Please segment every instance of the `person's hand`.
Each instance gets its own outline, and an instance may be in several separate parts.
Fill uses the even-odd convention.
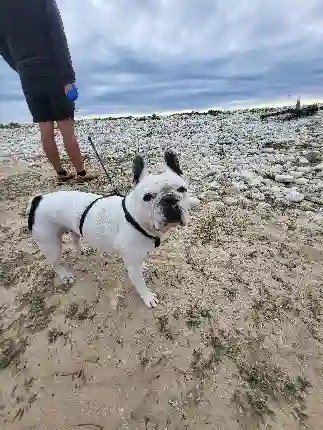
[[[78,91],[75,85],[76,84],[66,84],[64,88],[66,97],[73,102],[77,100],[78,96]]]

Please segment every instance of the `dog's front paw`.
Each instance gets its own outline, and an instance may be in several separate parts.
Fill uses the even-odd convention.
[[[151,292],[152,291],[148,291],[142,298],[147,307],[149,308],[153,307],[154,308],[158,306],[159,301],[156,294]]]

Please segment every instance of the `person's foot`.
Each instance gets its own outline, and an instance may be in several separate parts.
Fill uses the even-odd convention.
[[[89,173],[84,170],[80,172],[77,172],[76,182],[79,183],[87,182],[98,178],[98,174],[94,173]]]
[[[58,183],[63,183],[71,180],[74,179],[74,175],[70,172],[68,172],[64,169],[60,170],[62,171],[57,172],[57,175]]]

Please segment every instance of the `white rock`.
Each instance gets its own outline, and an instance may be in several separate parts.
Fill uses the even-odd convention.
[[[250,207],[254,205],[254,202],[251,200],[245,197],[241,197],[240,202],[241,200],[242,205],[246,207]]]
[[[205,192],[198,195],[199,200],[210,201],[216,200],[221,198],[220,197],[216,192],[212,190],[209,190]]]
[[[271,207],[270,203],[262,202],[260,202],[257,207],[260,210],[266,210],[271,209]]]
[[[232,182],[232,186],[235,187],[241,191],[243,191],[247,189],[248,188],[244,183],[240,182],[234,182],[236,181]]]
[[[316,177],[318,178],[322,178],[323,176],[323,171],[321,171],[317,173]]]
[[[209,189],[212,190],[218,190],[220,187],[219,183],[215,181],[213,182],[211,182],[208,186]]]
[[[301,166],[304,166],[309,164],[309,160],[308,159],[304,157],[300,157],[298,161]]]
[[[301,185],[305,185],[308,181],[308,179],[304,178],[300,177],[302,178],[296,178],[294,182],[296,183],[294,184]]]
[[[200,204],[201,201],[196,197],[191,197],[190,200],[190,207],[192,208]]]
[[[269,148],[271,147],[267,148],[263,148],[263,152],[267,153],[271,153],[275,152],[274,148]]]
[[[233,197],[227,196],[223,198],[223,203],[229,206],[234,205],[237,203],[237,199]]]
[[[262,184],[263,178],[259,176],[255,176],[250,178],[247,180],[248,185],[252,187],[260,186]]]
[[[313,218],[313,221],[318,224],[323,225],[323,215],[319,213],[317,214],[315,214]]]
[[[216,209],[220,207],[224,207],[225,205],[222,201],[218,200],[220,201],[212,201],[208,203],[208,206],[214,209]]]
[[[275,176],[275,180],[276,182],[289,183],[293,183],[294,181],[294,177],[290,175],[278,174],[276,175]]]
[[[323,163],[321,163],[317,165],[316,164],[315,169],[317,171],[322,171],[323,169]]]
[[[313,168],[309,166],[301,166],[297,168],[297,170],[298,172],[309,173],[313,170]]]
[[[271,189],[271,191],[276,198],[280,198],[283,197],[284,193],[284,191],[278,186],[273,186]]]
[[[289,174],[290,175],[294,177],[295,178],[301,178],[304,174],[304,172],[296,171],[290,171]]]
[[[228,187],[224,190],[224,194],[231,195],[239,195],[241,193],[241,189],[235,185],[232,184],[232,185]]]
[[[243,170],[242,172],[241,170],[240,176],[246,181],[250,180],[251,179],[255,176],[255,173],[251,171],[249,171]]]
[[[271,185],[272,180],[271,179],[263,178],[263,184],[267,186]]]
[[[303,201],[304,199],[304,195],[296,190],[297,189],[292,189],[285,195],[285,199],[290,202],[297,203],[299,203]]]
[[[283,167],[281,164],[274,164],[272,169],[277,173],[280,173],[282,171]]]
[[[254,190],[249,193],[249,198],[255,200],[261,201],[265,200],[265,196],[258,190]]]

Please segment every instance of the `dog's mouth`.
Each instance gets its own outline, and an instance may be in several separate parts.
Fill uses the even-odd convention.
[[[179,199],[176,195],[170,193],[163,196],[160,200],[158,206],[156,206],[155,219],[155,224],[154,226],[157,231],[162,232],[171,228],[178,226],[183,227],[187,225],[187,215],[185,212]]]
[[[183,227],[187,225],[188,221],[186,216],[181,212],[179,213],[181,214],[175,217],[164,217],[163,220],[155,224],[155,229],[160,232],[164,231],[162,230],[173,228],[178,226]]]

